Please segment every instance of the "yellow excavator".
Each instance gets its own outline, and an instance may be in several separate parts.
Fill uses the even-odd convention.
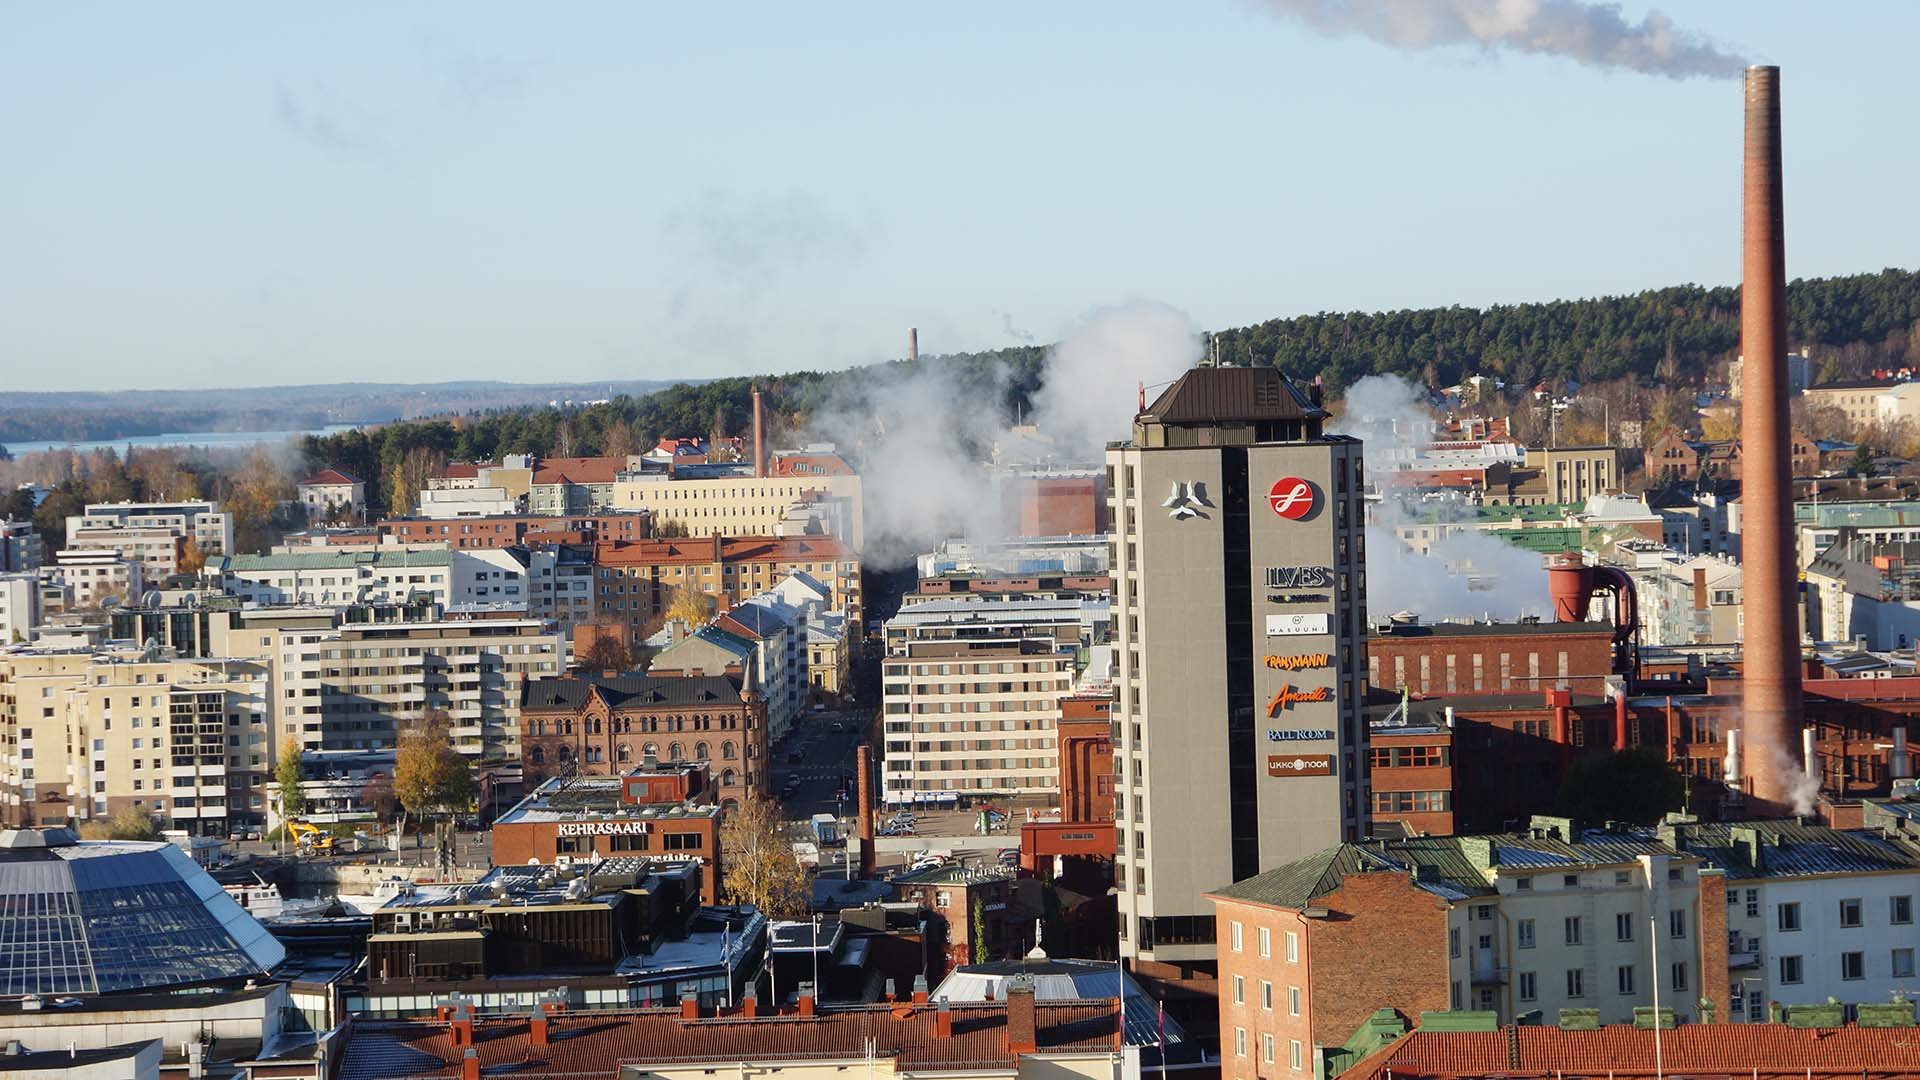
[[[295,841],[298,850],[304,854],[324,854],[331,855],[334,851],[334,837],[326,831],[308,822],[297,820],[289,820],[286,825],[287,834]]]

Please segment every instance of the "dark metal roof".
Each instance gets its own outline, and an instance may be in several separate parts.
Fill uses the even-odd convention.
[[[610,707],[683,706],[740,702],[740,687],[726,676],[654,676],[635,674],[610,677],[594,676],[579,678],[548,678],[529,681],[523,689],[522,708],[576,710],[584,705],[590,692],[598,688]]]
[[[1144,414],[1163,423],[1211,423],[1324,418],[1330,414],[1314,403],[1280,371],[1272,368],[1194,368],[1185,373],[1157,397]]]
[[[1871,830],[1843,830],[1785,820],[1760,820],[1748,822],[1690,824],[1678,828],[1676,837],[1684,848],[1710,864],[1724,869],[1730,879],[1909,870],[1920,868],[1920,853]],[[1736,833],[1751,830],[1756,834],[1759,862],[1756,866],[1748,844],[1736,841]]]
[[[1370,636],[1374,638],[1497,636],[1520,634],[1613,634],[1612,623],[1595,621],[1573,622],[1541,621],[1533,623],[1397,623],[1377,628]]]

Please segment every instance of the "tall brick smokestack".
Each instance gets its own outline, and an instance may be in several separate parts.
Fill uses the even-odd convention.
[[[917,362],[919,357],[917,327],[911,327],[909,331],[909,357],[910,361]]]
[[[876,832],[872,790],[873,748],[864,743],[858,747],[856,755],[857,829],[861,845],[859,860],[859,872],[862,880],[872,880],[876,875]]]
[[[765,447],[764,416],[764,408],[760,389],[756,385],[752,391],[752,422],[754,474],[755,478],[765,478],[767,474],[767,460]]]
[[[1758,809],[1782,812],[1791,804],[1790,784],[1802,719],[1801,649],[1790,466],[1779,68],[1755,65],[1745,72],[1745,140],[1743,177],[1742,388],[1743,569],[1745,610],[1743,679],[1745,768]]]

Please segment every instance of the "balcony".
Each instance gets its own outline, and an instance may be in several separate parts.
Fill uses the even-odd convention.
[[[1508,967],[1487,961],[1474,963],[1470,976],[1471,985],[1502,985],[1508,981]]]

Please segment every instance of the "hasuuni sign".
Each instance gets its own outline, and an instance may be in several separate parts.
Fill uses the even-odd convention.
[[[1333,660],[1330,653],[1309,653],[1289,655],[1266,655],[1263,659],[1265,668],[1274,670],[1295,671],[1327,668]]]
[[[1275,716],[1296,704],[1326,702],[1332,699],[1330,687],[1296,688],[1289,683],[1280,687],[1271,700],[1268,707],[1269,716]]]
[[[1275,514],[1289,520],[1302,520],[1311,515],[1317,506],[1317,498],[1314,486],[1305,479],[1290,476],[1278,479],[1269,491],[1269,504]]]
[[[614,820],[588,822],[564,822],[557,825],[556,836],[567,837],[609,835],[646,835],[649,831],[649,823],[644,821]]]

